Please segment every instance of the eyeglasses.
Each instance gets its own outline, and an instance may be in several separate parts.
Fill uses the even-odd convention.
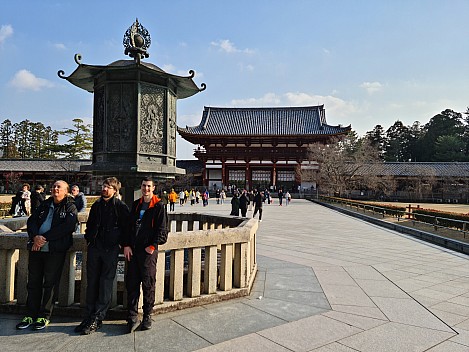
[[[106,184],[104,184],[100,187],[102,187],[102,189],[114,189],[114,187]]]

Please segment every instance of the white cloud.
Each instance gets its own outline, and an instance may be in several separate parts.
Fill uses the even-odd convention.
[[[2,25],[0,28],[0,44],[1,44],[9,37],[13,34],[13,27],[10,25]]]
[[[254,70],[254,66],[250,64],[246,64],[240,63],[238,65],[240,73],[241,72],[253,72]]]
[[[65,50],[67,49],[65,45],[62,43],[57,43],[53,45],[55,46],[54,47],[57,49],[61,50]]]
[[[327,55],[331,54],[330,53],[330,50],[326,49],[327,48],[322,48],[323,53]]]
[[[45,79],[37,77],[34,74],[27,70],[23,69],[23,70],[18,71],[10,82],[11,85],[16,88],[22,90],[31,90],[38,91],[44,88],[48,88],[53,87],[53,83]]]
[[[324,105],[326,110],[329,114],[339,118],[348,116],[361,110],[355,103],[345,101],[339,98],[332,96],[327,96],[315,95],[299,92],[288,92],[282,95],[278,95],[274,93],[267,93],[263,96],[259,98],[237,99],[231,101],[231,105],[235,106],[254,107],[279,106],[305,106]]]
[[[266,93],[263,97],[259,98],[237,99],[235,99],[231,101],[231,105],[235,106],[246,107],[255,107],[272,106],[272,105],[276,106],[281,105],[282,100],[280,95],[279,96],[274,93]]]
[[[378,91],[382,90],[383,86],[381,83],[377,82],[364,82],[358,87],[363,88],[370,94],[370,95]]]
[[[246,48],[247,49],[239,49],[235,47],[234,43],[227,39],[223,39],[225,40],[220,40],[211,42],[211,45],[220,49],[218,50],[228,53],[243,53],[250,54],[254,53],[254,50]]]

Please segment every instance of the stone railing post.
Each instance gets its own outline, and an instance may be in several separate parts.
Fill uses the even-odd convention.
[[[28,277],[28,273],[29,253],[27,249],[19,249],[19,259],[17,265],[17,303],[22,305],[26,304],[27,296],[27,286],[26,288]]]
[[[184,249],[172,249],[170,256],[170,285],[169,292],[170,300],[177,301],[182,300],[183,296],[183,284],[184,262]]]
[[[190,248],[188,251],[188,262],[187,285],[187,295],[190,297],[196,297],[200,296],[201,276],[201,248]]]
[[[162,304],[164,300],[164,292],[165,270],[165,251],[163,250],[159,250],[157,256],[157,268],[155,288],[155,304]]]
[[[64,266],[60,282],[59,297],[59,306],[69,306],[74,303],[75,281],[76,252],[68,251],[66,255]]]
[[[246,269],[247,263],[246,257],[247,243],[236,243],[235,246],[234,269],[234,286],[238,288],[242,288],[246,287],[246,275],[247,277]]]
[[[216,292],[217,286],[217,246],[205,246],[205,255],[204,276],[204,293],[211,294]]]
[[[0,252],[0,303],[8,303],[14,299],[14,281],[15,263],[17,255],[15,255],[16,251],[15,249],[1,249]]]
[[[82,307],[86,307],[86,297],[87,277],[87,251],[82,251],[82,255],[81,274],[80,297],[80,306]]]
[[[220,275],[220,289],[223,291],[230,291],[232,288],[232,267],[233,259],[232,261],[233,249],[233,244],[226,244],[221,246],[221,252]]]

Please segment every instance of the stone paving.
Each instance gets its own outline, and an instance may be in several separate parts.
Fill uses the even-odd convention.
[[[57,318],[43,332],[17,331],[13,328],[20,316],[0,315],[0,343],[4,351],[79,351],[92,349],[96,351],[268,351],[318,351],[322,352],[367,351],[469,351],[469,264],[468,257],[383,229],[304,200],[294,200],[289,206],[265,205],[263,219],[258,231],[257,244],[259,271],[250,297],[155,316],[153,330],[126,335],[123,321],[106,321],[102,330],[89,336],[78,336],[72,331],[79,318]],[[229,204],[217,205],[212,202],[208,207],[177,207],[177,211],[192,211],[229,214]]]

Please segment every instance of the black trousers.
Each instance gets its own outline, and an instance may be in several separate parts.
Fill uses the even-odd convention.
[[[258,211],[259,213],[259,220],[262,220],[262,214],[263,208],[261,207],[255,207],[254,210],[253,219],[256,215]]]
[[[116,274],[118,259],[118,255],[120,250],[118,245],[110,249],[101,249],[94,246],[88,246],[87,263],[87,277],[86,308],[87,318],[102,320],[104,319],[112,299],[113,285]]]
[[[155,250],[152,254],[148,254],[144,249],[133,250],[133,256],[128,264],[126,277],[125,279],[127,292],[128,306],[128,319],[133,321],[137,320],[139,298],[140,294],[140,285],[142,286],[143,294],[143,312],[145,316],[151,314],[155,301],[156,264],[157,262],[157,251]]]
[[[170,211],[174,211],[175,209],[175,202],[170,202]]]
[[[58,297],[58,288],[64,264],[66,252],[47,252],[29,251],[28,277],[27,290],[28,291],[27,304],[28,315],[35,319],[39,317],[50,319],[55,302]]]
[[[242,217],[246,217],[247,212],[247,208],[240,208],[241,214]]]

